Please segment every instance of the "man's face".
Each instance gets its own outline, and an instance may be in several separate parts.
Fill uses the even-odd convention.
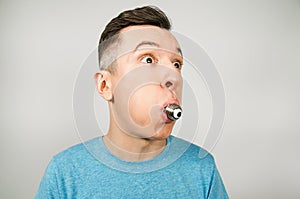
[[[120,43],[118,46],[118,57],[116,61],[116,71],[112,76],[112,87],[114,99],[114,103],[110,103],[113,114],[113,118],[118,126],[124,131],[129,134],[140,137],[149,138],[163,139],[167,137],[171,134],[175,121],[169,120],[164,112],[164,107],[173,103],[181,105],[181,94],[182,88],[181,69],[183,60],[180,48],[178,43],[172,34],[168,31],[154,26],[145,25],[141,26],[131,26],[122,30],[120,36]]]

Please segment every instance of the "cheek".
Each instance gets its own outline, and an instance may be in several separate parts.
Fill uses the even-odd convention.
[[[152,85],[147,85],[149,86],[144,86],[138,89],[133,93],[130,96],[128,105],[129,105],[130,114],[132,118],[136,123],[144,125],[148,124],[152,121],[151,120],[150,112],[153,107],[159,106],[159,99],[160,92],[158,86]]]

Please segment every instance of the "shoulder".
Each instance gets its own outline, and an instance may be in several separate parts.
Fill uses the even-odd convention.
[[[204,188],[208,193],[209,187],[212,182],[217,177],[217,169],[213,155],[206,150],[201,147],[197,145],[184,140],[180,138],[172,137],[171,142],[176,142],[178,148],[185,146],[180,150],[185,149],[180,156],[173,164],[170,168],[175,169],[184,178],[191,180],[195,184],[199,187],[199,190]]]
[[[214,170],[215,166],[215,161],[213,155],[209,152],[203,148],[195,144],[182,139],[177,137],[172,136],[171,138],[171,142],[174,142],[177,148],[183,148],[180,150],[184,150],[184,151],[181,156],[178,160],[179,161],[183,163],[187,164],[191,166],[199,167],[199,166],[203,169],[205,169]]]
[[[93,142],[98,138],[95,138],[91,140],[84,143],[80,143],[72,146],[53,156],[51,163],[58,165],[61,167],[65,165],[71,165],[78,164],[84,160],[85,161],[87,161],[89,159],[93,160],[91,155],[88,151],[86,145],[87,145],[92,142]]]

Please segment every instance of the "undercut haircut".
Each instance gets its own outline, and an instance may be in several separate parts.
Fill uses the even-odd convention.
[[[106,26],[100,37],[98,48],[98,58],[100,70],[107,70],[111,72],[115,72],[114,71],[113,63],[106,63],[102,60],[104,54],[110,46],[115,45],[120,42],[119,38],[119,34],[122,29],[130,26],[145,25],[151,25],[159,27],[167,30],[171,30],[171,23],[170,21],[163,11],[158,8],[154,6],[143,6],[145,7],[134,8],[136,9],[128,10],[124,11],[110,21]],[[106,64],[100,64],[104,62]]]

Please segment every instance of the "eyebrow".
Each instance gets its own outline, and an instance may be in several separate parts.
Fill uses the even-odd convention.
[[[154,46],[159,48],[160,46],[160,45],[154,42],[148,41],[143,41],[137,45],[134,50],[135,53],[141,46]],[[182,51],[179,47],[176,49],[181,56],[182,56]]]

